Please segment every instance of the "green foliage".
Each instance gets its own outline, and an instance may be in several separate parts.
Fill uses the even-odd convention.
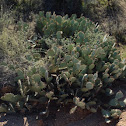
[[[120,54],[114,46],[115,45],[112,38],[104,34],[98,27],[98,26],[82,16],[83,17],[78,18],[74,15],[68,19],[67,15],[63,17],[54,15],[49,12],[44,17],[44,13],[40,13],[40,14],[37,20],[37,28],[43,37],[37,41],[35,48],[41,48],[42,52],[41,51],[42,60],[37,59],[33,66],[30,67],[25,70],[18,69],[17,72],[18,84],[19,86],[17,95],[11,94],[6,94],[0,98],[1,100],[10,102],[9,106],[7,106],[5,110],[11,110],[13,107],[13,111],[21,111],[24,107],[29,111],[33,109],[31,102],[32,100],[36,100],[40,103],[47,105],[50,101],[54,101],[58,104],[63,104],[74,103],[75,107],[70,110],[70,113],[73,113],[78,106],[83,109],[87,109],[92,112],[96,112],[98,108],[101,108],[104,116],[108,122],[112,117],[115,118],[119,116],[121,112],[118,108],[124,108],[126,104],[124,101],[120,100],[124,96],[120,90],[114,97],[113,91],[111,89],[112,83],[117,79],[124,78],[126,77],[124,73],[126,71],[126,67],[125,63],[121,61]],[[110,98],[107,104],[104,99],[106,96]],[[12,100],[7,98],[12,96]],[[4,111],[2,107],[1,111]],[[35,56],[40,58],[38,55]],[[113,99],[111,99],[112,95]],[[3,103],[6,104],[6,102]]]
[[[14,19],[11,17],[14,16],[13,13],[9,12],[3,13],[1,11],[0,15],[1,13],[0,22],[0,42],[1,48],[0,48],[3,52],[5,56],[10,57],[12,58],[13,56],[13,59],[17,57],[18,55],[18,57],[22,54],[26,52],[28,44],[26,43],[27,39],[27,37],[29,34],[29,30],[30,30],[28,26],[26,31],[25,28],[25,24],[22,23],[22,27],[23,26],[22,28],[21,26],[19,31],[19,26],[16,26],[15,22],[14,24]]]
[[[107,6],[108,4],[108,0],[98,0],[98,1],[100,5],[103,5]]]
[[[0,75],[0,87],[7,85],[15,85],[14,80],[15,75],[15,71],[16,67],[21,67],[25,68],[29,63],[25,58],[25,56],[30,55],[31,55],[31,50],[28,49],[28,47],[30,44],[27,39],[32,37],[33,31],[33,30],[30,25],[27,25],[27,23],[23,23],[22,21],[18,21],[16,25],[15,20],[15,16],[12,12],[8,11],[5,14],[2,10],[0,13],[0,50],[0,70],[1,68]]]
[[[69,15],[66,15],[62,17],[53,13],[53,15],[51,15],[51,12],[47,12],[46,15],[47,16],[44,16],[44,12],[40,12],[38,17],[37,18],[37,24],[36,29],[42,34],[40,35],[48,37],[51,36],[55,36],[56,34],[61,37],[61,33],[62,35],[62,37],[68,37],[72,36],[76,33],[80,32],[80,33],[79,34],[79,38],[77,39],[82,40],[83,40],[83,33],[84,31],[84,33],[89,30],[92,29],[92,32],[97,32],[97,28],[96,28],[94,23],[93,23],[89,20],[82,16],[81,18],[77,18],[76,15],[73,14],[69,19],[68,16]],[[81,31],[82,31],[81,33],[80,31]],[[61,31],[63,32],[60,32]]]
[[[19,10],[22,11],[30,11],[35,9],[36,10],[40,7],[42,7],[43,1],[44,0],[10,0],[12,1],[8,0],[4,0],[4,4],[6,4],[8,6],[12,6],[13,4],[13,8],[16,8],[18,12]]]
[[[5,95],[0,98],[4,101],[14,102],[12,103],[14,103],[18,101],[19,99],[20,101],[20,96],[19,95],[15,95],[11,93],[6,93]]]
[[[112,35],[116,38],[117,42],[124,44],[125,44],[126,40],[125,29],[126,29],[124,23],[125,25],[124,13],[125,15],[125,9],[123,9],[126,3],[124,2],[126,1],[120,0],[121,1],[115,0],[84,0],[82,1],[83,5],[82,3],[83,8],[83,12],[84,16],[88,17],[90,19],[95,22],[99,22],[99,23],[105,30],[107,32]],[[108,22],[106,22],[105,19],[108,20],[110,21]],[[119,23],[114,23],[115,21]],[[111,18],[113,17],[114,19]]]

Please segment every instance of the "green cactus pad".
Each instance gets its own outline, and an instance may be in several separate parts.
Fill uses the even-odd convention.
[[[20,100],[21,98],[21,96],[19,95],[15,95],[11,93],[6,93],[5,95],[1,97],[1,100],[10,102],[14,103]]]
[[[94,85],[93,83],[89,82],[86,83],[86,88],[89,90],[93,89]]]

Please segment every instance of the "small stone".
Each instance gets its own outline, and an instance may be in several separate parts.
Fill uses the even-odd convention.
[[[126,126],[126,112],[123,112],[120,116],[119,121],[116,126]]]

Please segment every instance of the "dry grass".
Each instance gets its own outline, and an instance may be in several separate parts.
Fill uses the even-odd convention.
[[[29,27],[23,22],[21,20],[17,25],[14,21],[14,17],[13,13],[9,12],[3,13],[1,11],[0,22],[0,86],[11,84],[12,86],[14,83],[15,72],[14,72],[16,68],[24,68],[28,66],[30,64],[26,61],[25,56],[26,54],[31,55],[31,50],[28,49],[29,44],[28,41],[28,37],[29,39],[32,35],[34,31],[34,24],[30,25],[32,24],[30,22]],[[22,25],[21,26],[20,28],[18,24]],[[32,25],[32,29],[31,27]]]
[[[28,40],[27,42],[28,38],[30,38],[34,33],[33,34],[34,30],[34,23],[27,24],[22,21],[21,21],[17,24],[16,25],[14,21],[15,15],[14,17],[13,13],[9,12],[3,13],[1,11],[0,24],[0,51],[1,49],[5,57],[12,58],[19,57],[24,54],[24,53],[29,51],[28,48]]]
[[[120,51],[122,59],[126,59],[126,45],[120,45],[120,47],[118,48]]]

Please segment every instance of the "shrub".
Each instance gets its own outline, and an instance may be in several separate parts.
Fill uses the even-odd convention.
[[[83,3],[83,12],[84,16],[89,18],[90,19],[95,22],[99,22],[99,25],[100,23],[101,27],[103,27],[105,31],[109,33],[110,35],[115,36],[117,42],[120,43],[125,44],[126,42],[125,34],[126,29],[124,23],[125,25],[125,11],[124,7],[126,3],[125,1],[121,0],[120,1],[114,0],[95,0],[96,1],[94,2],[89,1],[88,3],[84,2]],[[84,0],[86,1],[88,0]],[[91,0],[93,1],[95,1],[93,0]]]
[[[121,109],[125,107],[125,101],[119,100],[124,97],[122,91],[118,91],[115,96],[111,88],[114,81],[120,78],[125,78],[126,65],[121,61],[120,54],[114,46],[115,45],[112,38],[108,37],[99,31],[98,27],[94,24],[88,20],[83,17],[76,19],[74,15],[70,18],[53,15],[47,12],[45,18],[43,14],[38,18],[37,27],[41,31],[42,38],[36,42],[36,49],[41,48],[42,59],[37,61],[31,66],[25,70],[21,69],[17,69],[17,82],[19,86],[17,93],[8,93],[1,97],[3,103],[0,110],[1,112],[22,111],[30,111],[34,108],[33,101],[48,106],[50,102],[54,101],[58,104],[63,104],[74,103],[75,107],[70,110],[70,113],[73,113],[78,106],[83,109],[87,109],[92,112],[97,112],[98,107],[102,110],[103,115],[106,119],[107,123],[112,117],[115,118],[119,117]],[[50,22],[57,27],[57,29],[54,27],[50,27]],[[65,22],[65,27],[61,26]],[[78,23],[77,27],[73,26]],[[107,97],[108,101],[105,100]]]
[[[28,32],[24,30],[25,29],[21,26],[20,30],[16,28],[20,28],[19,27],[18,25],[17,27],[14,21],[14,18],[11,17],[14,17],[14,14],[10,12],[2,13],[1,11],[0,24],[1,24],[0,29],[0,40],[1,48],[3,51],[5,55],[5,56],[12,57],[18,56],[22,53],[26,52],[27,46],[26,47],[26,42],[28,34]],[[24,25],[27,29],[28,31],[28,25],[26,26],[26,25],[22,23],[22,25]]]
[[[16,17],[15,17],[17,21],[20,20],[21,17],[24,21],[31,20],[32,18],[31,13],[38,13],[38,12],[43,10],[43,0],[1,0],[0,2],[3,7],[4,12],[6,12],[8,9],[8,7],[10,11],[10,9],[15,13]]]
[[[21,22],[21,21],[16,24],[14,18],[15,17],[13,13],[9,11],[5,13],[4,14],[1,10],[0,15],[1,16],[0,19],[0,55],[0,87],[2,87],[6,85],[15,85],[14,82],[14,76],[15,72],[14,71],[15,67],[25,67],[26,65],[27,64],[25,59],[23,58],[26,54],[26,53],[30,54],[31,52],[31,50],[28,50],[29,42],[28,44],[28,40],[27,42],[28,37],[32,36],[31,30],[30,26],[29,26],[25,23]],[[21,25],[21,26],[19,25],[20,23]],[[7,69],[10,68],[12,69]]]

